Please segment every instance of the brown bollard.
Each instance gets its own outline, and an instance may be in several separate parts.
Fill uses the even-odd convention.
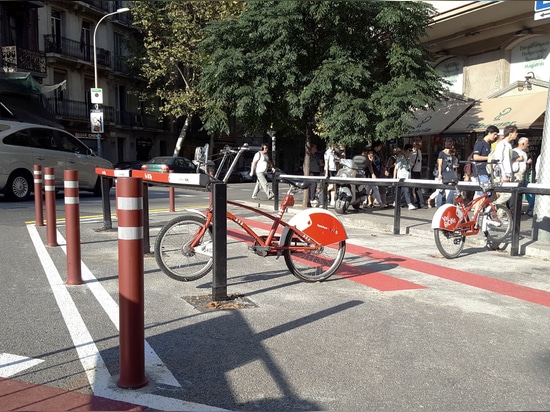
[[[43,178],[42,169],[41,165],[33,165],[34,184],[34,188],[35,210],[35,226],[44,226],[43,215],[43,200],[42,196],[43,184]]]
[[[172,186],[170,186],[169,189],[169,212],[175,212],[175,188]],[[174,171],[170,171],[171,174]]]
[[[79,206],[79,183],[77,170],[64,170],[64,190],[65,208],[66,230],[66,245],[67,267],[67,285],[79,285],[83,283],[82,279],[81,264],[80,231]]]
[[[47,246],[53,246],[51,247],[59,246],[57,242],[56,215],[56,204],[55,181],[54,168],[50,167],[44,167],[44,186],[45,194],[46,218]]]
[[[145,376],[144,319],[144,264],[143,241],[143,204],[142,179],[125,177],[117,178],[116,192],[118,215],[118,244],[119,298],[120,360],[120,377],[117,383],[119,387],[127,389],[135,389],[147,385],[148,381]]]

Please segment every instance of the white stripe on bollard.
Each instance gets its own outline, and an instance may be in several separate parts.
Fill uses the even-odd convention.
[[[118,239],[121,240],[138,240],[143,239],[143,235],[144,231],[142,226],[138,227],[120,227],[119,225],[118,230]]]
[[[141,198],[129,197],[118,197],[117,200],[117,206],[119,210],[142,210],[143,208],[143,199]]]

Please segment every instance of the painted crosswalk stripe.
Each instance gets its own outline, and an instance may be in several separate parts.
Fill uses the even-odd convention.
[[[44,360],[27,357],[11,354],[6,353],[2,353],[0,356],[0,377],[4,378],[8,378],[17,374],[25,370],[33,367],[45,361]]]

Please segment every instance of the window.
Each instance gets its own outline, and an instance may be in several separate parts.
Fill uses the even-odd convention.
[[[80,51],[83,55],[83,60],[88,61],[92,61],[91,54],[92,48],[90,38],[91,40],[91,23],[83,20],[82,24],[80,38]]]
[[[50,27],[52,37],[55,44],[58,50],[60,50],[62,42],[61,43],[62,33],[62,13],[56,10],[52,10],[51,13],[51,29]]]

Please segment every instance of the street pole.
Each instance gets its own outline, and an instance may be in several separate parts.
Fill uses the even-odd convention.
[[[533,212],[533,239],[541,242],[550,243],[550,196],[540,195],[536,195],[535,205]],[[541,146],[540,159],[536,159],[540,169],[536,171],[536,176],[537,182],[546,185],[550,184],[550,132],[550,87],[547,99],[547,103],[544,122]]]
[[[113,12],[107,14],[102,17],[97,23],[94,29],[93,36],[93,44],[94,66],[94,86],[96,90],[98,87],[97,62],[97,58],[96,37],[97,29],[102,21],[108,17],[117,14],[129,11],[130,9],[126,7],[120,8]],[[101,133],[97,133],[97,148],[98,156],[102,157],[103,153],[102,154],[101,141]],[[97,102],[94,109],[99,110],[99,105]]]

